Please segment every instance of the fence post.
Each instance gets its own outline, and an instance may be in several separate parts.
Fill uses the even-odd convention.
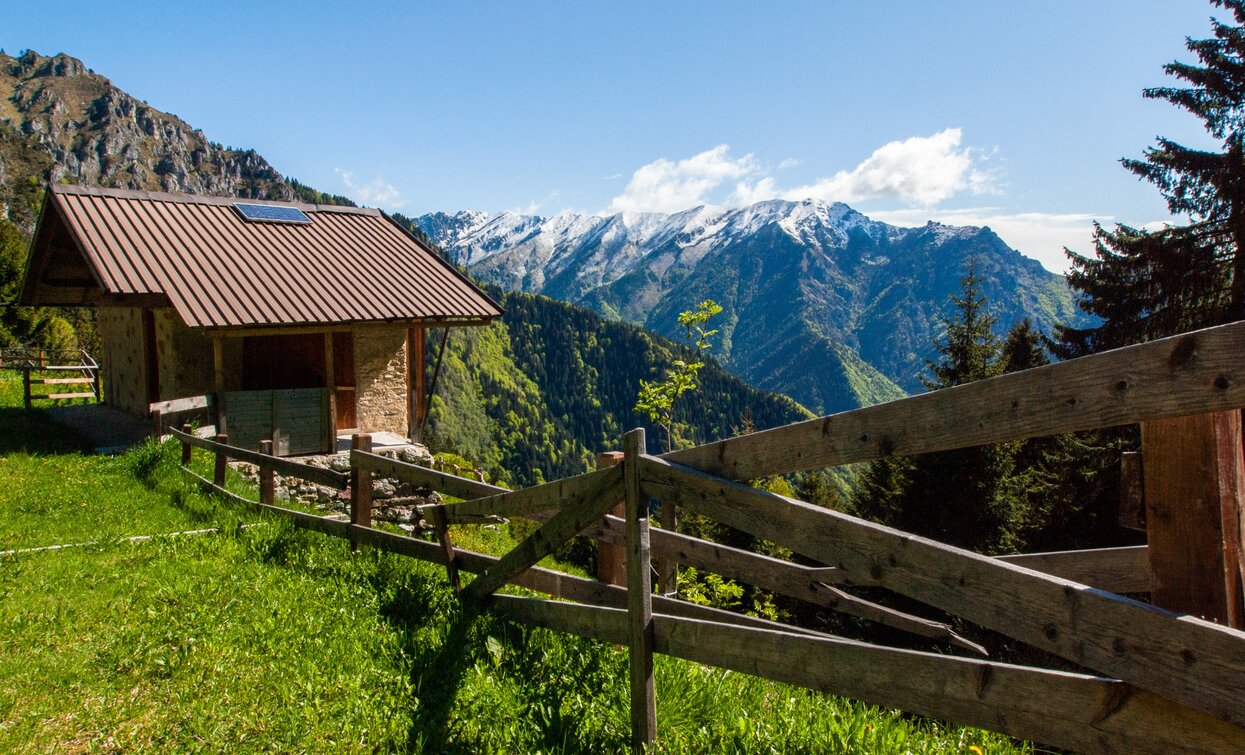
[[[653,655],[654,639],[651,597],[650,539],[648,513],[648,501],[641,491],[640,456],[646,453],[645,430],[639,427],[624,435],[624,469],[626,538],[627,594],[629,621],[629,658],[633,749],[641,753],[656,740],[656,724]]]
[[[264,466],[260,466],[258,470],[259,476],[259,484],[260,502],[269,505],[273,505],[275,496],[274,472],[271,468]],[[259,444],[259,453],[267,455],[273,455],[273,440],[261,440]]]
[[[30,374],[31,368],[28,366],[23,368],[23,381],[24,407],[26,410],[30,410],[32,405],[31,396],[31,382]]]
[[[152,410],[151,415],[153,437],[158,443],[163,435],[162,430],[162,412],[159,410]]]
[[[455,592],[461,591],[461,583],[456,556],[448,528],[448,520],[444,505],[438,505],[433,507],[431,511],[434,525],[439,541],[446,558],[447,576]]]
[[[223,487],[225,483],[227,458],[226,454],[223,449],[216,449],[215,454],[214,483],[218,486]],[[215,442],[222,445],[227,445],[228,441],[227,434],[222,433],[216,435],[214,439]]]
[[[372,473],[368,470],[362,468],[352,462],[351,467],[350,494],[351,524],[370,528],[372,524]],[[351,449],[369,452],[372,450],[372,439],[370,434],[354,434],[351,438]],[[358,550],[358,544],[352,538],[352,550]]]
[[[612,585],[627,586],[627,576],[625,555],[626,551],[624,546],[598,541],[596,564],[598,580]],[[601,452],[597,458],[597,469],[603,469],[615,466],[623,462],[624,452]],[[619,518],[626,518],[625,501],[621,501],[608,513]]]
[[[102,402],[100,371],[98,367],[91,369],[92,381],[92,389],[95,395],[95,399],[98,404]]]
[[[672,555],[658,561],[658,589],[660,594],[670,596],[678,595],[678,562]],[[661,527],[672,532],[678,532],[678,519],[677,504],[671,501],[663,501],[660,508],[661,516]]]
[[[1245,627],[1245,610],[1242,606],[1242,511],[1245,506],[1245,461],[1242,457],[1242,426],[1240,410],[1141,422],[1145,508],[1153,603],[1159,607],[1203,617],[1236,628]]]
[[[189,442],[184,439],[182,441],[181,465],[184,467],[189,466],[191,459],[192,448]],[[192,426],[188,423],[184,423],[181,428],[183,433],[187,435],[191,435],[193,431]]]

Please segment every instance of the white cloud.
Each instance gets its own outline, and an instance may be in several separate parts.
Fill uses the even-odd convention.
[[[541,207],[550,202],[560,198],[560,192],[557,190],[552,191],[543,198],[530,201],[526,206],[510,208],[506,211],[521,215],[537,215]]]
[[[638,210],[673,212],[709,202],[710,193],[734,185],[725,202],[742,205],[775,198],[798,200],[811,198],[826,201],[858,202],[867,199],[891,199],[913,206],[929,207],[961,193],[982,194],[997,191],[996,177],[980,165],[987,158],[982,150],[962,145],[962,129],[948,128],[929,136],[915,136],[885,144],[856,166],[803,186],[783,189],[750,153],[735,159],[725,144],[676,162],[663,157],[636,170],[623,193],[613,199],[609,211]],[[778,166],[779,171],[800,165],[795,158],[785,158]]]
[[[724,144],[677,162],[662,157],[636,170],[622,193],[613,199],[610,205],[611,212],[630,211],[676,212],[705,202],[708,193],[726,183],[754,174],[759,170],[757,164],[751,153],[735,159],[729,155],[729,146]]]
[[[405,205],[405,201],[396,187],[383,181],[379,176],[368,182],[359,181],[351,171],[335,168],[348,192],[354,199],[365,206],[384,207],[393,209],[400,208]]]
[[[1090,254],[1092,250],[1092,233],[1094,220],[1109,226],[1114,220],[1112,216],[1075,213],[1051,213],[1033,212],[1009,213],[993,207],[947,210],[911,209],[887,211],[870,211],[869,217],[899,226],[920,226],[931,220],[949,225],[989,226],[1010,246],[1020,252],[1041,262],[1049,271],[1065,273],[1069,263],[1063,252],[1065,247],[1082,254]]]

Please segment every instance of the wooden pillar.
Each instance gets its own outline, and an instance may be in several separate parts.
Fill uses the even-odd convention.
[[[1153,604],[1164,608],[1198,616],[1238,628],[1245,628],[1245,610],[1242,605],[1242,504],[1245,499],[1245,461],[1242,457],[1241,411],[1232,411],[1142,422],[1143,475]]]
[[[260,466],[258,470],[259,478],[259,484],[260,502],[269,505],[273,505],[275,498],[275,489],[274,472],[270,467]],[[259,453],[267,455],[273,455],[273,440],[261,440],[259,444]]]
[[[227,457],[224,451],[218,449],[215,453],[215,460],[213,481],[217,486],[224,487],[226,476]],[[214,438],[215,442],[226,446],[228,442],[227,434],[219,433]]]
[[[214,377],[214,388],[216,395],[216,425],[218,433],[227,433],[225,390],[225,372],[223,350],[223,337],[218,335],[212,338]]]
[[[678,562],[672,555],[658,561],[658,587],[660,594],[668,596],[676,596],[678,591]],[[671,501],[663,501],[660,508],[661,516],[661,527],[672,532],[678,532],[678,512],[677,505]]]
[[[182,439],[181,460],[181,466],[185,467],[189,465],[191,461],[192,447],[188,441]],[[187,435],[193,434],[193,427],[188,423],[184,423],[181,428],[182,432]]]
[[[425,381],[426,335],[424,326],[416,326],[407,329],[407,349],[408,425],[408,437],[415,442],[421,441],[422,428],[424,424],[427,405]]]
[[[653,668],[654,631],[652,617],[650,564],[650,540],[647,497],[643,495],[640,482],[639,457],[646,453],[645,430],[638,428],[624,435],[624,469],[627,566],[627,592],[629,623],[629,657],[632,733],[632,748],[639,753],[651,746],[656,738],[655,694]]]
[[[597,558],[597,577],[600,581],[617,586],[626,586],[627,578],[625,548],[619,545],[598,541]],[[624,452],[601,452],[597,458],[597,469],[604,469],[618,465],[623,462]],[[625,501],[620,501],[609,513],[619,518],[626,517]]]
[[[325,384],[327,397],[326,406],[327,415],[325,444],[329,453],[337,453],[337,408],[335,358],[333,343],[335,335],[331,332],[325,332],[324,337],[325,367]]]
[[[159,442],[163,435],[163,418],[161,410],[154,410],[151,412],[152,430],[153,434],[152,436],[155,441]]]
[[[350,508],[351,524],[367,527],[372,527],[372,471],[363,468],[352,462],[350,477]],[[372,439],[370,434],[354,434],[351,438],[351,449],[370,452],[372,448]],[[352,550],[357,550],[357,544],[352,539]]]

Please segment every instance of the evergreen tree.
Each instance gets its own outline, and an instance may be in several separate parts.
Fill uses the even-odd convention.
[[[1197,57],[1198,63],[1169,62],[1163,69],[1185,85],[1144,89],[1143,96],[1167,101],[1199,118],[1210,136],[1221,143],[1218,150],[1196,150],[1160,136],[1141,159],[1122,159],[1125,169],[1158,187],[1173,214],[1189,216],[1191,224],[1150,232],[1120,225],[1113,232],[1096,225],[1094,259],[1067,251],[1072,264],[1068,282],[1082,294],[1081,309],[1102,319],[1100,325],[1085,329],[1059,328],[1060,356],[1077,356],[1245,317],[1245,0],[1212,0],[1232,14],[1234,25],[1212,19],[1213,38],[1186,41],[1187,48]]]
[[[921,455],[908,460],[887,457],[872,463],[862,477],[860,490],[855,503],[859,513],[902,529],[956,545],[984,551],[996,551],[1010,545],[1007,533],[1012,522],[1015,503],[1009,481],[1014,465],[1015,444],[999,444]],[[936,346],[941,358],[929,364],[933,378],[925,382],[932,389],[951,387],[998,375],[1002,368],[1000,340],[991,332],[996,319],[989,315],[974,262],[970,262],[959,296],[952,296],[956,314],[943,320],[946,334]]]

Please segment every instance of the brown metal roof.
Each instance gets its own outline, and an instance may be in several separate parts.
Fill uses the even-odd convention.
[[[58,185],[49,189],[20,302],[40,305],[40,271],[54,253],[56,224],[64,225],[104,296],[119,300],[146,295],[165,295],[187,326],[219,328],[316,325],[384,321],[448,321],[479,324],[503,313],[499,306],[461,274],[379,210],[103,189]],[[299,224],[248,221],[234,207],[235,202],[299,208],[312,222]]]

